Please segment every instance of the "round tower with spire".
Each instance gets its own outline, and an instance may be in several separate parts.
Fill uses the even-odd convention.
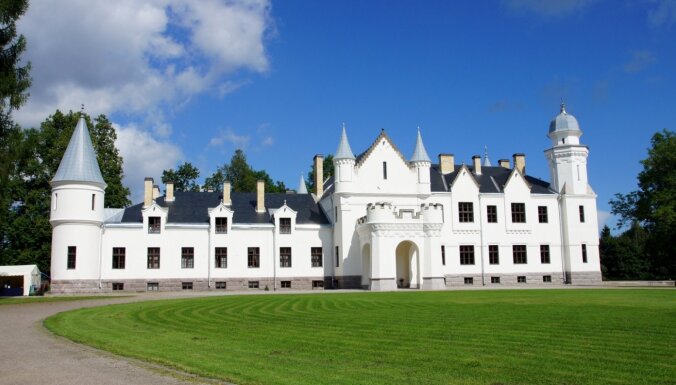
[[[420,128],[418,127],[416,143],[413,155],[409,161],[416,169],[418,186],[418,193],[428,195],[431,193],[430,176],[431,161],[424,146],[421,135]]]
[[[66,293],[70,291],[99,291],[100,281],[91,277],[100,277],[100,269],[102,229],[104,218],[104,200],[106,184],[103,179],[83,113],[79,119],[58,169],[51,183],[52,188],[50,222],[53,228],[52,239],[51,264],[52,291]]]
[[[352,191],[354,175],[355,161],[355,157],[349,144],[346,132],[345,124],[343,124],[341,138],[337,149],[333,159],[334,164],[335,192],[339,193]]]

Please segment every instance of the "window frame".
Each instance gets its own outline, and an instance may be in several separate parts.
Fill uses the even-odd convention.
[[[247,256],[248,268],[260,268],[260,247],[248,247],[247,252]]]
[[[588,263],[587,245],[585,244],[581,244],[582,260],[583,263]]]
[[[120,270],[125,269],[126,261],[126,247],[112,247],[112,269]]]
[[[67,270],[75,270],[76,268],[77,252],[77,247],[75,246],[68,246],[67,249]]]
[[[489,260],[489,264],[492,265],[499,265],[499,245],[488,245]]]
[[[527,246],[523,244],[518,244],[520,245],[512,245],[513,259],[513,264],[527,264]]]
[[[228,247],[215,247],[214,253],[215,261],[215,268],[223,268],[223,269],[227,268],[228,251]]]
[[[182,247],[181,250],[181,268],[184,269],[193,269],[194,267],[194,247]]]
[[[215,284],[215,289],[222,290],[226,290],[227,288],[227,281],[216,281]]]
[[[193,282],[190,282],[186,281],[181,283],[182,285],[182,290],[193,290]]]
[[[501,282],[500,276],[491,276],[491,284],[500,284]]]
[[[525,276],[517,276],[517,283],[527,283],[527,277]]]
[[[548,223],[548,206],[538,206],[538,219],[539,223]]]
[[[550,275],[544,275],[543,278],[543,283],[551,283],[552,281],[552,276]]]
[[[247,281],[248,287],[250,289],[259,289],[260,287],[260,282],[258,281]]]
[[[292,225],[291,222],[291,218],[287,217],[282,217],[284,218],[279,218],[279,233],[282,234],[291,234],[291,229]]]
[[[540,245],[540,250],[541,264],[551,264],[551,254],[550,245],[546,244],[542,244],[544,245]]]
[[[148,219],[148,234],[160,234],[161,232],[161,217],[159,216],[149,216]]]
[[[291,281],[287,280],[283,280],[285,281],[280,281],[280,288],[286,288],[290,289],[292,287],[291,285]]]
[[[280,268],[291,268],[292,266],[292,248],[290,247],[280,247],[279,250],[279,258]]]
[[[458,202],[458,221],[461,223],[474,223],[473,202]]]
[[[124,291],[124,283],[120,282],[113,282],[111,286],[112,291]]]
[[[467,285],[472,285],[474,284],[473,279],[473,277],[464,277],[464,284]]]
[[[584,205],[579,205],[579,217],[580,223],[585,223],[585,212]]]
[[[227,234],[228,232],[228,217],[215,217],[215,233],[218,234]]]
[[[147,250],[147,269],[160,269],[161,263],[161,251],[159,247],[148,247]]]
[[[486,206],[487,212],[487,223],[498,223],[497,209],[497,205],[488,205]]]
[[[323,267],[323,248],[321,247],[311,247],[311,267]]]
[[[521,202],[512,202],[511,205],[511,213],[512,223],[526,223],[526,207],[525,203]]]
[[[441,245],[441,254],[442,266],[445,266],[446,264],[446,252],[445,245]]]
[[[459,248],[460,265],[475,265],[475,260],[474,245],[460,245]]]

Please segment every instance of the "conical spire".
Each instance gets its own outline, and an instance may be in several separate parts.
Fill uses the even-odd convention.
[[[299,194],[308,194],[308,192],[305,180],[302,174],[300,176],[299,186],[297,192]]]
[[[431,162],[431,161],[427,153],[423,143],[419,127],[418,126],[417,139],[415,149],[413,154],[410,160],[412,162],[423,161],[427,162]]]
[[[87,182],[97,184],[104,188],[106,187],[100,170],[84,116],[82,113],[78,122],[69,143],[58,169],[51,183],[60,182]]]
[[[488,167],[492,166],[490,161],[488,157],[488,153],[487,146],[485,146],[484,158],[483,162],[483,166]]]
[[[340,159],[356,159],[352,151],[348,141],[344,122],[342,128],[342,133],[340,142],[333,159],[337,160]]]

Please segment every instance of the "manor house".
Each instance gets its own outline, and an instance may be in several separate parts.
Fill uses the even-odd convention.
[[[588,147],[580,143],[581,132],[577,120],[563,106],[549,127],[550,148],[544,152],[551,174],[550,183],[527,175],[525,154],[514,154],[512,161],[502,158],[496,166],[476,155],[468,165],[456,162],[452,154],[440,154],[435,164],[428,155],[419,130],[413,155],[407,159],[383,130],[367,149],[355,157],[344,127],[333,160],[335,175],[324,179],[322,155],[314,158],[316,188],[309,194],[302,179],[297,193],[265,193],[262,180],[254,193],[231,192],[230,182],[225,182],[221,192],[180,192],[169,182],[163,195],[150,177],[145,180],[144,201],[126,208],[104,208],[105,185],[84,118],[80,118],[52,183],[51,222],[53,229],[51,269],[52,289],[55,293],[173,290],[220,290],[362,288],[370,290],[433,289],[462,286],[599,284],[601,280],[598,244],[596,196],[587,179]]]

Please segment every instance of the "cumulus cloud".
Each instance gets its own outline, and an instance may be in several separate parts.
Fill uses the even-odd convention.
[[[246,135],[240,135],[233,131],[233,130],[229,128],[222,131],[216,136],[212,138],[209,143],[210,146],[221,146],[226,143],[228,143],[237,148],[241,149],[245,149],[248,145],[250,141],[250,137]]]
[[[200,0],[123,0],[94,2],[87,0],[43,0],[32,2],[27,13],[18,23],[19,32],[25,34],[28,44],[25,57],[32,62],[33,85],[28,103],[15,114],[15,119],[24,126],[34,126],[58,108],[64,110],[77,109],[83,102],[90,113],[121,113],[153,125],[158,135],[168,135],[171,130],[164,118],[173,109],[198,94],[210,91],[219,94],[230,92],[246,82],[234,79],[241,70],[262,73],[268,71],[269,63],[265,48],[266,38],[273,29],[268,0]]]
[[[503,0],[503,4],[513,11],[524,12],[530,12],[549,17],[564,16],[583,10],[598,0],[514,0]]]
[[[608,225],[611,229],[613,226],[612,221],[613,217],[611,213],[603,210],[597,209],[598,228],[599,234],[605,225]]]
[[[634,51],[630,53],[630,59],[624,64],[624,68],[625,72],[630,73],[634,73],[642,71],[656,61],[656,57],[652,52],[648,51]]]

